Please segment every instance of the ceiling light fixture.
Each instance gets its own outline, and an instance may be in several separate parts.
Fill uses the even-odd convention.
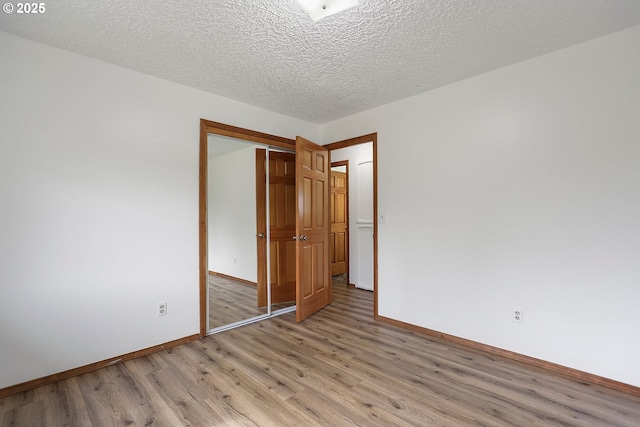
[[[313,21],[318,21],[323,18],[345,10],[355,6],[358,4],[358,0],[297,0],[301,7],[309,14]]]

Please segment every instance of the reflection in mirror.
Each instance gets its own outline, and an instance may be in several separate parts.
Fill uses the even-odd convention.
[[[296,280],[296,204],[297,197],[295,187],[295,152],[271,149],[267,151],[258,149],[256,153],[257,195],[258,206],[267,206],[263,212],[258,207],[258,233],[267,235],[269,254],[267,254],[267,245],[259,241],[258,250],[258,305],[267,305],[266,281],[268,276],[271,293],[271,297],[269,301],[274,311],[295,304]],[[267,186],[264,179],[265,175],[269,177]],[[269,258],[271,263],[262,262]],[[269,230],[265,225],[270,224]]]
[[[208,134],[207,226],[208,293],[209,330],[215,330],[270,314],[269,302],[284,302],[277,298],[269,298],[267,274],[277,282],[281,269],[277,258],[279,243],[268,245],[273,228],[266,230],[267,216],[278,218],[281,208],[268,208],[269,203],[279,201],[280,188],[271,184],[267,187],[265,176],[273,165],[277,174],[279,166],[273,163],[272,156],[277,158],[280,154],[263,145],[225,136]],[[295,304],[295,290],[292,299],[286,299],[285,304],[271,305],[275,310]],[[267,252],[271,250],[277,250],[271,256],[272,262],[267,266]],[[271,158],[267,165],[266,157]],[[286,170],[291,171],[289,164]],[[295,276],[292,283],[295,287]]]
[[[238,139],[210,134],[208,138],[208,264],[209,272],[209,330],[267,313],[267,307],[258,308],[257,302],[256,210],[255,175],[255,150],[259,145]]]

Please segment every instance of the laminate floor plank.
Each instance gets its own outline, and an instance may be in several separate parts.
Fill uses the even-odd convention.
[[[242,358],[235,355],[230,357],[228,352],[219,350],[211,357],[217,357],[224,360],[226,366],[222,369],[224,373],[213,372],[216,382],[222,378],[218,375],[227,376],[229,380],[229,385],[240,386],[242,392],[248,392],[252,395],[245,398],[251,399],[251,396],[263,395],[265,402],[271,402],[272,400],[279,399],[279,401],[271,405],[272,407],[280,412],[281,402],[301,389],[293,382],[287,382],[285,377],[273,370],[263,365],[258,368]],[[203,347],[199,350],[206,354],[210,351],[207,347]],[[248,388],[246,384],[252,384]],[[291,384],[295,388],[290,388]],[[278,416],[273,417],[277,420]]]
[[[156,427],[169,426],[180,426],[189,425],[182,421],[178,416],[172,405],[169,405],[157,387],[157,385],[152,378],[144,376],[138,379],[138,386],[141,392],[147,396],[148,402],[148,406],[135,410],[133,416],[138,420],[144,420],[144,422],[140,421],[136,422],[130,425],[143,425],[147,427],[151,426]],[[100,422],[91,424],[94,425],[104,425]],[[92,425],[90,424],[78,424],[81,425]]]
[[[225,277],[210,274],[208,279],[209,287],[209,328],[211,329],[222,326],[242,320],[261,315],[267,312],[266,308],[261,308],[257,306],[257,291],[256,287]]]
[[[327,362],[340,363],[345,363],[345,368],[349,368],[351,372],[357,372],[367,377],[362,383],[372,389],[379,388],[383,385],[390,398],[404,400],[416,412],[422,414],[420,418],[438,419],[436,425],[484,425],[492,418],[484,414],[484,406],[479,409],[469,410],[478,400],[474,397],[470,399],[466,394],[459,396],[451,393],[449,389],[443,389],[434,381],[425,382],[414,376],[409,376],[399,369],[402,375],[394,375],[393,369],[388,366],[389,361],[380,358],[374,365],[357,357],[346,361],[339,362],[337,358],[332,358]],[[387,366],[384,371],[371,368],[381,365]],[[428,413],[423,413],[422,408],[428,408]],[[465,398],[471,400],[466,402]]]
[[[129,370],[132,375],[145,376],[150,373],[165,369],[169,366],[163,356],[171,354],[173,349],[170,349],[165,352],[159,353],[154,353],[147,356],[124,362],[123,365]]]
[[[213,408],[226,424],[259,425],[275,424],[283,422],[278,418],[279,406],[271,404],[276,398],[269,393],[261,391],[262,385],[251,378],[244,371],[236,369],[230,361],[226,358],[224,353],[219,351],[214,354],[205,354],[191,346],[181,349],[191,359],[185,363],[177,362],[173,369],[183,372],[183,382],[192,383],[189,392],[197,396],[210,397],[203,402]],[[258,398],[263,402],[259,405],[247,405],[245,401],[252,401]]]
[[[209,286],[209,328],[211,329],[254,317],[267,314],[267,307],[257,307],[257,287],[226,277],[213,274],[209,274],[208,282]],[[272,304],[272,310],[277,310],[295,305],[295,301]]]
[[[351,393],[356,396],[368,406],[374,406],[382,408],[400,418],[410,425],[431,426],[438,425],[436,426],[452,425],[456,424],[461,426],[472,425],[476,420],[462,417],[457,413],[452,416],[448,410],[442,408],[436,403],[435,405],[427,404],[424,399],[429,398],[424,393],[416,394],[407,389],[401,392],[393,391],[394,384],[391,381],[386,389],[381,389],[378,382],[365,380],[356,386],[352,388]],[[437,402],[437,396],[432,400]]]
[[[126,425],[133,424],[135,418],[132,412],[141,403],[131,390],[131,384],[121,374],[123,367],[114,365],[75,378],[81,393],[83,404],[93,425]]]
[[[48,397],[47,407],[53,408],[57,408],[62,411],[59,416],[53,416],[51,422],[55,425],[59,425],[59,420],[64,419],[69,421],[62,425],[75,426],[91,425],[89,412],[82,406],[76,405],[76,402],[83,400],[82,392],[75,378],[71,378],[68,382],[66,387],[62,387],[60,382],[52,385],[53,389]]]
[[[298,385],[295,381],[289,381],[289,379],[276,370],[270,368],[270,366],[265,366],[263,362],[268,362],[266,353],[256,348],[255,351],[259,353],[260,360],[256,362],[250,358],[243,357],[242,353],[243,349],[236,347],[235,343],[224,346],[224,351],[220,351],[220,356],[225,358],[225,359],[233,369],[239,369],[252,378],[257,381],[281,399],[285,400],[301,390],[302,387]],[[202,351],[206,353],[210,350],[206,347],[202,347]]]
[[[287,400],[288,407],[291,408],[292,412],[304,414],[310,420],[308,426],[337,426],[358,425],[352,421],[350,417],[338,412],[327,404],[319,404],[315,399],[315,393],[306,390],[293,396]]]
[[[233,359],[228,357],[229,353],[217,347],[215,354],[203,353],[201,348],[196,349],[192,345],[183,350],[195,356],[190,366],[182,367],[175,366],[176,369],[195,372],[196,365],[201,374],[199,378],[203,385],[207,385],[210,389],[203,391],[195,390],[194,395],[218,396],[218,407],[224,408],[226,414],[240,419],[226,419],[231,424],[238,422],[243,424],[270,425],[283,425],[286,421],[283,416],[290,421],[295,420],[299,423],[305,421],[294,415],[286,414],[277,395],[272,392],[269,386],[254,379],[249,373],[249,369],[238,369],[234,366]],[[211,369],[211,360],[217,368]]]
[[[300,324],[296,323],[294,313],[289,313],[103,369],[0,399],[0,426],[280,426],[501,426],[636,427],[640,425],[640,397],[569,379],[541,369],[372,320],[372,293],[334,283],[332,304]],[[235,310],[233,298],[227,296],[224,304]]]

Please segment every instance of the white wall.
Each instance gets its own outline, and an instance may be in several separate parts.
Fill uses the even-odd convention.
[[[350,282],[359,288],[373,290],[373,171],[372,167],[373,155],[373,143],[365,143],[332,151],[331,162],[349,160],[349,276]]]
[[[198,286],[198,166],[199,118],[204,118],[291,138],[298,134],[318,140],[318,126],[5,34],[0,32],[0,100],[0,348],[0,388],[5,387],[183,337],[199,333]],[[168,315],[158,319],[155,306],[161,301],[168,301]]]
[[[209,160],[208,230],[209,236],[208,270],[257,283],[256,210],[256,187],[255,183],[256,147],[250,147],[218,157]]]
[[[640,387],[640,341],[637,337],[640,325],[640,173],[640,26],[324,125],[321,138],[326,143],[377,131],[379,146],[379,209],[386,212],[386,224],[380,224],[379,249],[379,311],[380,315],[484,343],[635,385]],[[524,324],[511,322],[512,308],[524,309]]]

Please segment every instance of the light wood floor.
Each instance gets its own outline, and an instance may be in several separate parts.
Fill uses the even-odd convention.
[[[370,292],[335,285],[334,303],[301,324],[296,324],[292,313],[211,336],[201,340],[0,400],[0,426],[212,426],[216,425],[247,426],[428,426],[640,426],[640,398],[593,385],[583,384],[534,368],[381,323],[372,320],[372,296]]]
[[[211,329],[255,317],[267,313],[266,307],[257,307],[257,288],[255,287],[230,278],[217,275],[210,274],[208,283],[210,295],[209,300],[209,328]],[[272,311],[290,306],[295,305],[295,301],[289,303],[273,304]]]

